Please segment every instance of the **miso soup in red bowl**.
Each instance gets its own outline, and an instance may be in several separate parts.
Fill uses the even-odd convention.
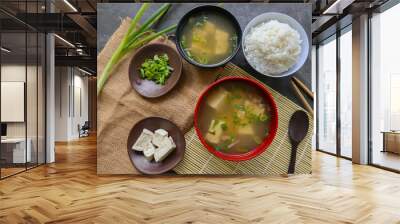
[[[278,112],[277,107],[273,98],[269,91],[261,84],[257,81],[248,78],[236,77],[229,77],[217,81],[210,85],[201,95],[196,105],[194,123],[196,132],[204,146],[212,153],[221,159],[233,161],[242,161],[251,159],[259,155],[266,150],[273,140],[276,134],[278,126]]]

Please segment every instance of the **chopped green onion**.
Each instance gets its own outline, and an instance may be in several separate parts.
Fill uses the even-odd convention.
[[[153,59],[146,59],[144,63],[143,62],[140,69],[139,69],[141,74],[141,78],[153,81],[158,84],[163,85],[164,85],[167,79],[170,75],[173,70],[169,65],[169,59],[167,54],[165,54],[160,56],[158,55],[154,55]]]
[[[150,27],[158,21],[167,12],[171,5],[170,3],[165,4],[147,20],[143,24],[142,26],[138,27],[138,23],[145,11],[147,11],[150,5],[149,3],[143,3],[138,12],[132,20],[127,32],[123,38],[120,44],[113,54],[110,59],[107,63],[101,75],[98,80],[97,85],[97,95],[99,95],[110,76],[113,69],[122,59],[127,53],[140,47],[154,39],[160,36],[172,31],[176,28],[176,24],[163,29],[158,32],[150,32]],[[165,79],[160,79],[160,81],[165,82]],[[144,72],[140,71],[142,77]]]
[[[268,120],[268,116],[266,114],[262,114],[259,116],[259,120],[262,122],[267,121]]]

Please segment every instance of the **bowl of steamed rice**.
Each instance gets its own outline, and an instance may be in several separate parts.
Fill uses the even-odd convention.
[[[264,13],[251,20],[244,30],[242,41],[243,52],[247,61],[255,70],[264,75],[272,77],[284,77],[293,74],[301,68],[307,59],[309,52],[309,46],[308,37],[303,27],[294,19],[287,15],[279,13]]]

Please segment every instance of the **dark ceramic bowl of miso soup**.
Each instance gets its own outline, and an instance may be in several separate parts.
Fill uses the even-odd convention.
[[[204,68],[213,68],[221,66],[230,61],[236,54],[240,46],[242,36],[242,32],[239,24],[235,17],[228,11],[220,7],[209,5],[204,5],[193,9],[183,16],[179,22],[176,31],[177,48],[182,57],[190,63],[196,66]]]

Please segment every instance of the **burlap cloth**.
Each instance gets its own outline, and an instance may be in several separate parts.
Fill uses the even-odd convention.
[[[132,164],[129,158],[126,145],[129,133],[134,124],[145,117],[154,116],[160,116],[170,120],[176,124],[182,131],[186,132],[192,127],[193,121],[193,112],[196,100],[203,89],[210,83],[216,79],[217,73],[213,70],[202,70],[195,67],[184,61],[183,64],[183,72],[180,80],[173,90],[161,97],[154,99],[143,98],[130,85],[128,74],[129,65],[134,52],[132,52],[124,58],[122,62],[115,68],[101,93],[98,97],[98,109],[97,156],[97,174],[139,174]],[[114,33],[98,56],[97,61],[97,68],[98,74],[101,74],[107,62],[118,46],[129,26],[130,18],[123,20],[120,26]],[[168,41],[169,44],[175,46],[174,42]]]

